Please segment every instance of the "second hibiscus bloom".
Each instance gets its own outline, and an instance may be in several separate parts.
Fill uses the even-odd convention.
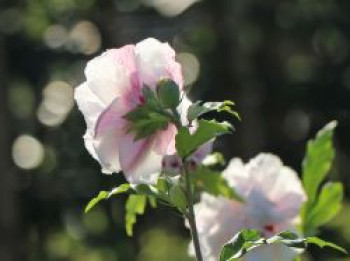
[[[245,165],[240,159],[236,158],[231,161],[223,174],[228,183],[245,201],[244,203],[221,197],[214,197],[206,193],[201,194],[201,201],[195,205],[195,210],[199,236],[203,254],[205,261],[215,261],[219,260],[220,250],[236,233],[245,228],[254,229],[258,229],[267,238],[285,230],[295,232],[298,222],[299,213],[303,203],[307,200],[304,190],[296,172],[290,168],[285,166],[278,157],[271,154],[260,154]],[[245,260],[250,261],[291,261],[296,254],[295,251],[280,244],[275,245],[259,247],[247,255]]]

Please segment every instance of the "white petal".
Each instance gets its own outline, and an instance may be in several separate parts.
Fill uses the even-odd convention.
[[[102,168],[102,172],[105,174],[109,174],[116,173],[122,170],[119,161],[119,156],[118,145],[120,142],[120,129],[112,129],[105,132],[103,136],[94,139],[93,144],[97,157],[98,162],[99,161]]]
[[[85,146],[88,151],[93,158],[98,161],[98,157],[97,155],[93,144],[94,142],[92,135],[90,132],[86,132],[84,136],[83,137]]]
[[[296,251],[284,245],[280,244],[276,244],[272,245],[259,247],[253,250],[251,251],[253,252],[248,253],[245,259],[247,261],[292,261],[293,259],[296,255]]]
[[[245,214],[244,207],[241,203],[232,201],[221,197],[217,198],[205,193],[203,193],[201,197],[201,201],[195,205],[195,211],[198,231],[204,260],[217,260],[222,246],[229,240],[241,229],[245,226]],[[190,248],[190,254],[192,251],[190,246]]]
[[[270,154],[265,153],[261,153],[254,158],[249,161],[246,167],[249,173],[250,181],[259,186],[264,193],[265,194],[269,193],[274,186],[275,179],[279,177],[279,173],[283,165],[281,161],[277,156]]]
[[[250,176],[244,165],[244,164],[241,159],[237,158],[233,158],[229,163],[228,166],[222,173],[223,177],[227,180],[228,184],[236,190],[240,195],[244,196],[244,197],[248,195],[251,189],[252,185],[249,181]]]
[[[85,74],[87,79],[87,85],[91,90],[100,100],[106,107],[117,97],[125,90],[130,87],[130,82],[128,72],[125,66],[119,64],[114,53],[117,50],[108,50],[101,55],[89,61],[87,65],[85,70]]]
[[[179,86],[182,89],[183,84],[182,73],[180,64],[175,61],[175,51],[166,43],[162,43],[157,40],[152,38],[149,38],[137,44],[135,48],[135,53],[136,63],[140,79],[142,83],[147,85],[151,87],[155,87],[156,83],[163,78],[170,78],[174,80]]]
[[[79,110],[81,111],[83,115],[87,125],[87,129],[94,133],[95,124],[100,114],[105,108],[104,104],[101,101],[95,94],[95,93],[91,91],[86,82],[75,88],[74,97],[78,105]]]
[[[120,142],[119,147],[119,155],[120,163],[122,167],[124,174],[126,178],[130,183],[137,184],[151,184],[155,183],[158,176],[161,170],[163,156],[156,153],[153,149],[154,141],[145,139],[141,140],[135,141],[133,135],[128,134],[123,136],[123,138]]]
[[[250,160],[248,164],[244,165],[240,159],[233,159],[222,175],[228,180],[229,185],[235,188],[240,195],[250,201],[251,211],[257,214],[256,218],[263,220],[263,215],[267,219],[274,219],[270,221],[276,221],[280,219],[293,219],[298,215],[301,205],[306,199],[305,193],[296,172],[284,165],[278,157],[271,154],[262,153]]]
[[[295,171],[287,167],[283,167],[280,171],[280,175],[275,182],[274,188],[270,191],[269,196],[270,199],[275,202],[277,210],[281,213],[283,213],[284,218],[294,219],[298,215],[300,210],[300,206],[306,201],[307,197],[300,180],[297,176]]]
[[[89,89],[86,82],[75,89],[75,98],[77,102],[79,108],[83,114],[87,125],[87,130],[84,136],[84,142],[87,149],[94,159],[98,160],[101,165],[103,174],[104,173],[120,172],[120,169],[117,143],[118,144],[120,129],[118,128],[112,128],[107,131],[105,131],[104,135],[95,140],[95,129],[99,118],[104,112],[106,107],[90,88]]]
[[[254,186],[260,190],[263,195],[276,205],[276,210],[285,218],[293,218],[298,215],[302,203],[306,200],[306,196],[299,178],[296,172],[290,168],[285,166],[277,156],[270,154],[262,153],[250,161],[247,165],[251,184],[255,184]]]
[[[95,125],[98,117],[104,109],[104,106],[96,95],[90,90],[85,82],[76,88],[75,87],[74,97],[78,105],[79,110],[81,111],[84,117],[87,127],[86,134],[85,132],[84,139],[85,146],[93,158],[97,159],[97,155],[93,146],[93,140]]]
[[[119,172],[121,168],[119,161],[119,144],[125,134],[124,132],[126,121],[122,118],[125,113],[125,106],[122,98],[116,98],[99,116],[96,123],[93,146],[96,152],[97,158],[100,163],[102,167],[102,172],[108,174],[115,172]]]

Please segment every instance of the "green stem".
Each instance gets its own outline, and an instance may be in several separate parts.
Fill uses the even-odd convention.
[[[176,127],[179,129],[182,127],[181,118],[181,117],[177,111],[176,109],[172,109],[171,116],[172,116],[172,120]]]
[[[203,261],[203,259],[199,241],[198,233],[196,223],[195,215],[193,205],[193,192],[191,186],[189,173],[187,169],[186,161],[182,159],[182,163],[181,172],[182,176],[185,180],[185,191],[187,199],[188,209],[188,214],[185,210],[184,215],[186,219],[187,217],[189,224],[192,238],[196,256],[197,261]],[[178,130],[182,127],[181,118],[181,117],[175,108],[172,111],[173,118],[173,122],[176,126]]]
[[[197,229],[195,215],[193,205],[193,194],[190,182],[189,172],[188,172],[185,166],[181,168],[182,170],[182,174],[185,179],[186,187],[186,192],[188,207],[188,212],[186,216],[188,220],[191,232],[194,247],[197,261],[203,261],[202,253],[200,247],[199,239]],[[183,164],[187,164],[184,161]]]

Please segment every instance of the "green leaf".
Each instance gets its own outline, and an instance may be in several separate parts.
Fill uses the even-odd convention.
[[[320,226],[325,224],[331,220],[339,211],[341,209],[343,198],[343,185],[340,183],[335,183],[327,182],[322,188],[319,196],[313,207],[309,211],[307,214],[304,226],[305,226],[305,229],[311,230],[315,229]]]
[[[302,223],[302,230],[305,235],[314,235],[320,225],[324,224],[332,218],[340,209],[343,192],[339,185],[324,186],[319,195],[319,187],[324,180],[331,167],[334,157],[333,138],[336,122],[334,121],[329,123],[322,129],[318,132],[314,140],[309,140],[307,147],[306,155],[303,162],[303,166],[302,179],[304,187],[308,196],[308,200],[304,205],[301,211]],[[336,200],[333,202],[327,203],[332,200]],[[330,207],[328,212],[328,203]]]
[[[126,183],[115,188],[110,191],[100,191],[98,195],[89,201],[89,202],[85,208],[85,213],[89,212],[92,208],[96,206],[99,202],[105,199],[107,199],[114,195],[115,195],[127,192],[128,191],[131,189],[130,184]]]
[[[224,196],[224,197],[243,202],[244,200],[235,192],[234,188],[230,187],[227,182],[222,176],[220,172],[214,171],[204,166],[199,166],[196,170],[191,176],[195,185],[199,188],[206,192],[215,196]]]
[[[317,237],[312,237],[300,238],[295,234],[289,231],[284,231],[274,236],[267,240],[267,244],[278,243],[282,243],[289,247],[298,248],[306,248],[308,243],[309,244],[313,244],[321,248],[328,247],[332,248],[341,252],[347,255],[347,251],[343,248],[331,242],[326,241]]]
[[[341,252],[345,254],[347,254],[347,250],[331,242],[328,242],[321,239],[317,237],[308,237],[306,240],[306,242],[310,244],[314,244],[321,248],[328,247],[332,248]]]
[[[301,256],[297,255],[299,256],[294,257],[293,261],[302,261]]]
[[[156,208],[157,206],[157,200],[155,196],[148,196],[148,201],[150,205],[152,208]]]
[[[179,184],[173,184],[170,189],[169,191],[170,203],[177,207],[182,211],[183,211],[186,209],[187,205],[187,199],[183,190]]]
[[[235,117],[239,119],[240,119],[240,117],[238,113],[231,108],[234,106],[234,102],[226,100],[227,101],[221,102],[208,102],[201,105],[201,102],[199,101],[195,103],[190,106],[188,112],[187,117],[190,122],[194,120],[200,116],[206,113],[213,111],[222,112],[226,112]]]
[[[126,210],[125,223],[126,231],[128,236],[132,236],[133,234],[133,225],[136,223],[137,219],[137,215],[141,215],[144,214],[145,209],[147,201],[147,196],[143,195],[137,195],[131,194],[133,195],[130,195],[126,203]]]
[[[128,130],[127,131],[135,134],[135,141],[143,138],[148,137],[160,130],[165,130],[168,125],[170,120],[169,117],[157,112],[156,112],[144,105],[143,106],[139,106],[125,115],[124,118],[131,122]]]
[[[181,211],[185,209],[187,205],[187,201],[184,193],[179,184],[172,182],[166,178],[160,177],[157,182],[155,186],[152,185],[140,184],[134,187],[135,190],[138,195],[146,195],[151,206],[156,207],[157,202],[155,201],[158,199],[165,203],[169,204],[176,207]]]
[[[97,205],[100,201],[105,199],[108,198],[109,192],[107,191],[100,191],[98,195],[89,201],[89,202],[85,208],[85,213],[89,212],[93,207]]]
[[[304,238],[299,238],[298,235],[289,231],[283,231],[274,236],[273,236],[266,240],[266,244],[282,243],[289,247],[296,248],[305,249],[306,247],[307,246]]]
[[[157,109],[158,107],[159,109],[159,103],[157,99],[156,94],[151,88],[145,85],[144,85],[142,89],[142,93],[144,100],[145,104],[149,107]]]
[[[231,128],[231,125],[225,122],[221,123],[215,121],[199,120],[197,129],[194,134],[190,134],[189,130],[184,127],[180,128],[176,137],[176,148],[178,153],[181,158],[185,158],[189,156],[200,147],[200,146],[209,141],[217,136],[224,134],[229,133]]]
[[[165,79],[167,80],[161,80],[157,85],[157,92],[158,98],[163,106],[166,108],[172,109],[176,109],[180,102],[180,93],[178,85],[173,81],[169,79]]]
[[[109,198],[114,195],[115,195],[127,192],[131,190],[132,189],[130,184],[129,183],[126,183],[122,184],[120,186],[116,187],[109,192],[108,197]]]
[[[331,167],[334,156],[333,142],[332,142],[334,130],[337,124],[334,120],[328,124],[318,132],[314,140],[310,140],[307,145],[306,155],[303,161],[302,179],[304,187],[308,196],[308,204],[312,204],[316,198],[317,191],[319,186],[322,182],[329,171]]]
[[[169,190],[170,186],[170,185],[167,179],[160,177],[162,178],[158,178],[157,182],[156,187],[160,193],[167,194]]]
[[[130,122],[129,127],[127,130],[128,133],[133,133],[135,137],[135,141],[143,138],[148,137],[160,130],[166,129],[169,123],[172,119],[171,115],[164,109],[162,104],[157,98],[154,91],[152,91],[149,87],[145,86],[142,90],[144,99],[144,103],[139,105],[125,115],[124,116],[125,119]]]
[[[160,199],[168,202],[169,200],[168,193],[168,189],[165,191],[161,190],[164,188],[160,188],[159,185],[164,183],[165,182],[163,178],[159,178],[158,180],[158,184],[155,186],[148,185],[144,184],[140,184],[135,187],[135,191],[138,193],[136,194],[148,196],[150,204],[154,206],[156,205],[156,199]]]
[[[140,184],[136,186],[134,187],[136,188],[134,188],[137,193],[138,194],[140,195],[155,196],[157,193],[152,186],[150,186],[146,184]]]
[[[345,249],[336,245],[336,244],[322,240],[322,239],[315,237],[299,238],[298,235],[289,231],[284,231],[278,234],[267,239],[263,236],[259,230],[251,229],[243,229],[236,234],[229,242],[225,244],[221,251],[220,256],[220,261],[231,261],[236,260],[246,254],[250,251],[260,246],[264,245],[277,244],[281,243],[289,247],[294,248],[306,249],[308,244],[314,244],[322,248],[327,246],[346,254],[347,253]]]
[[[190,122],[196,119],[200,116],[210,111],[201,105],[201,101],[197,101],[197,102],[192,104],[189,108],[187,114],[187,118],[189,122]]]
[[[220,256],[220,261],[229,261],[236,260],[241,257],[245,255],[251,248],[253,246],[260,245],[264,243],[263,238],[258,230],[250,229],[244,229],[240,231],[229,241],[229,242],[225,244],[221,251]]]

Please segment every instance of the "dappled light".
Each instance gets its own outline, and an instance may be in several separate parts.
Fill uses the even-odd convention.
[[[57,126],[61,124],[65,120],[67,115],[73,107],[73,88],[68,83],[60,81],[53,81],[46,86],[43,91],[43,99],[39,107],[37,112],[37,116],[40,122],[45,125],[50,126]]]
[[[200,64],[197,57],[194,55],[190,53],[182,53],[178,54],[177,59],[180,63],[182,66],[182,68],[184,76],[185,84],[188,85],[194,84],[197,80],[199,76],[200,72]]]
[[[43,146],[38,140],[31,136],[27,135],[21,135],[14,141],[12,149],[12,157],[14,161],[17,166],[23,169],[33,169],[38,167],[42,162],[44,154]]]
[[[97,52],[101,46],[101,38],[100,33],[97,27],[92,23],[88,21],[80,21],[72,28],[69,34],[67,42],[67,48],[72,52],[83,53],[81,54],[90,55]]]
[[[143,3],[149,6],[151,6],[155,8],[161,15],[172,17],[172,16],[176,16],[180,14],[193,4],[201,0],[179,0],[175,1],[167,0],[142,0]]]

